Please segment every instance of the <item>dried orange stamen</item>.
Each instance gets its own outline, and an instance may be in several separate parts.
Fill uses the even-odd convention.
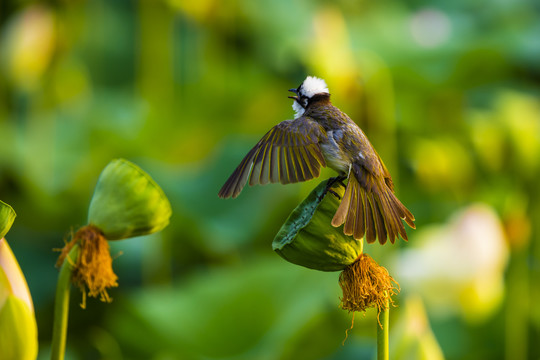
[[[107,241],[100,230],[96,227],[88,224],[77,231],[70,242],[65,245],[57,262],[57,266],[61,265],[69,252],[76,243],[80,248],[80,252],[72,271],[71,281],[80,288],[83,294],[83,301],[81,305],[85,309],[86,292],[90,297],[96,297],[100,296],[100,300],[106,302],[110,302],[111,300],[107,292],[107,288],[118,286],[116,274],[112,271],[112,259],[110,255],[109,246]]]
[[[375,262],[371,257],[366,254],[361,254],[358,259],[341,273],[339,279],[339,283],[343,293],[341,300],[341,307],[349,312],[356,311],[364,311],[371,307],[377,307],[378,312],[377,317],[382,310],[387,310],[390,304],[394,305],[391,296],[399,292],[399,284],[391,277],[386,269]]]

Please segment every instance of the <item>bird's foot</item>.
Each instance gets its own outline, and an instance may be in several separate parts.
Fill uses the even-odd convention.
[[[325,190],[335,196],[338,200],[341,200],[341,196],[331,189],[329,189]]]
[[[329,192],[335,196],[338,200],[341,200],[341,196],[336,193],[332,188],[335,184],[341,185],[345,188],[345,184],[342,182],[347,178],[344,174],[339,176],[330,178],[327,183],[325,193]]]

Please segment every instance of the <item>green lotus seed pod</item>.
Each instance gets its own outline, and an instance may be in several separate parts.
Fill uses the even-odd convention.
[[[4,237],[7,232],[8,232],[12,225],[16,216],[16,214],[12,207],[2,201],[0,201],[0,239]]]
[[[149,175],[133,163],[123,159],[117,159],[110,162],[103,171],[98,180],[93,197],[90,204],[88,220],[90,224],[94,225],[100,229],[108,240],[117,240],[154,233],[167,226],[172,212],[170,204],[162,190]]]
[[[309,268],[324,271],[338,271],[353,263],[362,253],[363,243],[350,236],[344,235],[342,226],[336,228],[331,225],[331,221],[341,201],[333,194],[326,191],[328,179],[317,186],[300,205],[295,208],[274,239],[272,249],[289,262]],[[344,188],[336,184],[330,189],[342,198],[344,192]]]

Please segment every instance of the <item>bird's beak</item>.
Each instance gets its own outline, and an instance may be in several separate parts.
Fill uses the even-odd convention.
[[[292,88],[292,89],[287,90],[290,92],[292,92],[296,94],[298,93],[297,89]],[[299,96],[289,96],[287,97],[293,99],[297,101],[299,100],[298,97]]]

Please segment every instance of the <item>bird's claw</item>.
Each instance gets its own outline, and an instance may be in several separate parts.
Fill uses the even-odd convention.
[[[343,182],[346,178],[346,176],[336,176],[338,177],[334,177],[330,178],[326,186],[326,190],[325,193],[328,192],[329,192],[335,196],[338,200],[341,200],[341,196],[338,194],[333,190],[332,191],[332,186],[337,183],[339,185],[343,185],[341,186],[346,187],[344,183]]]
[[[327,189],[327,193],[328,192],[332,194],[339,200],[341,200],[341,196],[331,189]]]
[[[342,175],[339,176],[330,178],[327,184],[327,188],[331,188],[336,183],[343,186],[343,187],[347,187],[346,186],[343,182],[347,177],[348,176]]]

